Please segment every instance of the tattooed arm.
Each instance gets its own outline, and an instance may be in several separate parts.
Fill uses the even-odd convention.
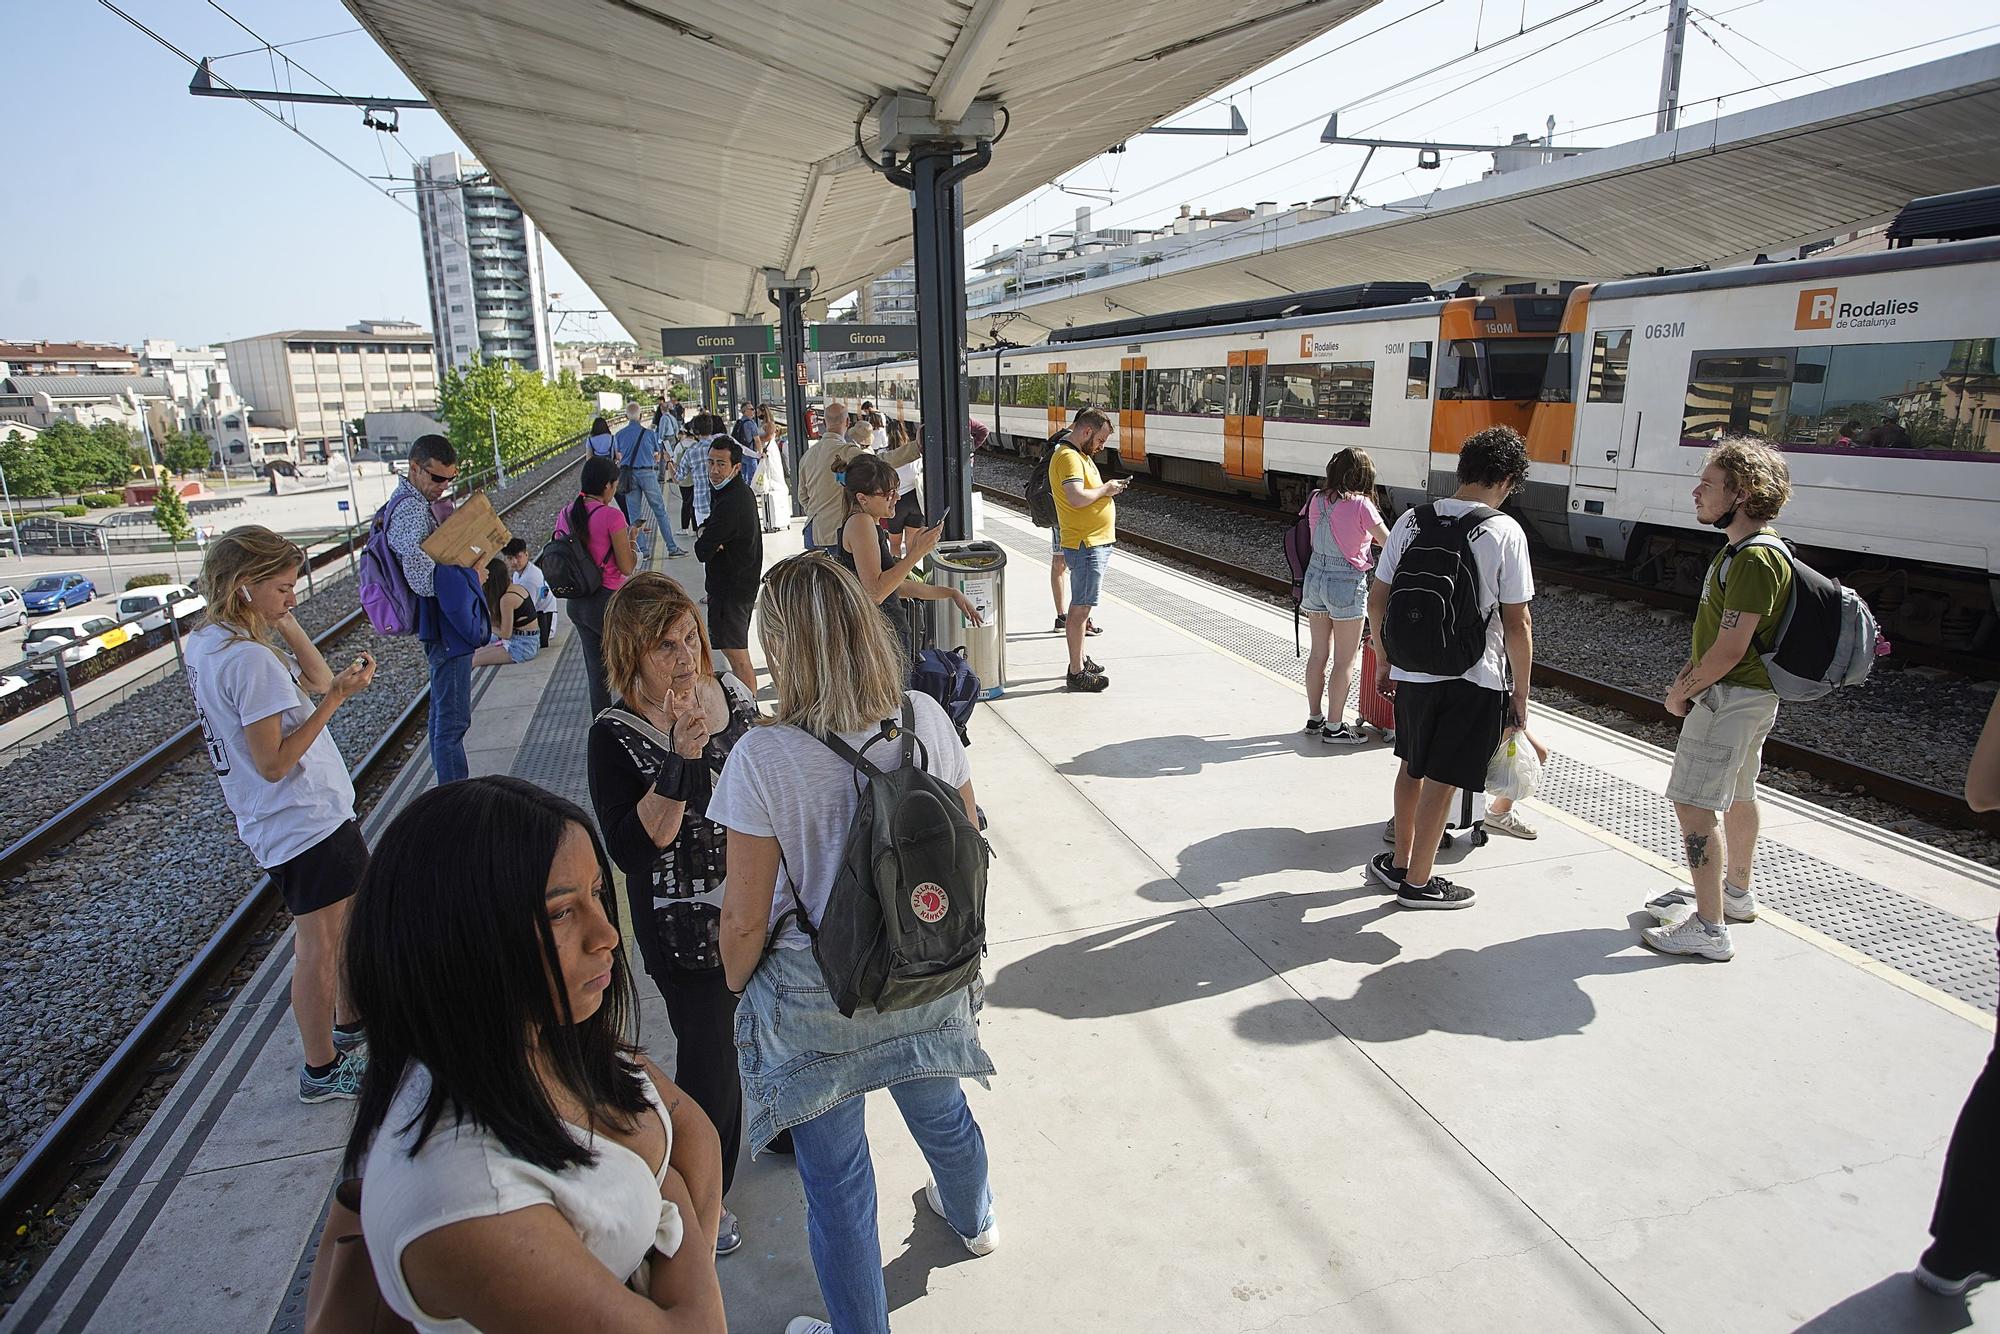
[[[1751,647],[1755,632],[1762,619],[1757,612],[1726,610],[1721,614],[1720,631],[1715,642],[1700,659],[1689,663],[1675,680],[1664,701],[1667,711],[1674,716],[1685,716],[1692,700],[1731,672],[1740,664]]]

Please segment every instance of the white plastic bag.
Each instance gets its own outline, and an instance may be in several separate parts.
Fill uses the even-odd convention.
[[[1519,801],[1532,796],[1539,782],[1541,762],[1524,732],[1517,730],[1504,735],[1488,764],[1484,788],[1490,797]]]

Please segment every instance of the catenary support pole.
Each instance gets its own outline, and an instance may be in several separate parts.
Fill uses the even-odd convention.
[[[1655,133],[1665,133],[1677,129],[1682,67],[1690,0],[1670,0],[1667,32]]]
[[[920,145],[913,149],[904,168],[887,173],[890,181],[911,190],[917,297],[919,400],[924,447],[924,508],[929,516],[944,515],[946,540],[962,540],[970,535],[972,495],[968,397],[963,365],[965,334],[964,235],[959,183],[991,162],[991,144],[981,141],[968,153],[956,144]]]

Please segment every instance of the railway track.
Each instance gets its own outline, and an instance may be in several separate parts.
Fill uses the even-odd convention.
[[[1766,761],[1907,809],[1935,823],[2000,835],[2000,815],[1971,813],[1961,795],[1773,737],[1765,742]],[[1533,671],[1536,685],[1547,685],[1644,721],[1660,724],[1665,716],[1658,697],[1539,662]],[[1121,530],[1118,543],[1209,573],[1217,574],[1263,593],[1290,599],[1290,581],[1143,534]],[[1620,597],[1692,608],[1692,601],[1660,590],[1639,590],[1606,577],[1554,570],[1553,579]],[[1024,497],[984,482],[974,487],[994,501],[1025,512]]]
[[[150,1080],[168,1071],[156,1064],[222,980],[235,970],[280,904],[269,876],[261,876],[205,944],[181,970],[133,1028],[0,1181],[0,1217],[15,1225],[60,1195],[78,1170],[103,1158],[97,1151],[85,1156]],[[199,725],[190,725],[119,771],[0,851],[0,883],[21,874],[33,863],[64,846],[200,745]],[[358,792],[389,770],[403,749],[403,741],[427,718],[428,686],[421,687],[350,771]],[[512,513],[570,475],[570,466],[560,466],[502,508],[501,514]],[[322,650],[362,624],[363,614],[358,608],[313,637]],[[323,568],[351,554],[345,543],[313,556],[314,568]],[[537,467],[572,447],[572,439],[517,467],[517,472]]]

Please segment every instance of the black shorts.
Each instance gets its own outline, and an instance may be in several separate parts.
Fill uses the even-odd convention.
[[[1440,682],[1395,682],[1395,755],[1406,763],[1409,775],[1476,791],[1484,789],[1487,767],[1503,733],[1507,693],[1457,679]]]
[[[911,526],[923,527],[925,519],[918,492],[912,490],[901,494],[894,512],[882,525],[885,531],[898,534]]]
[[[347,899],[356,893],[368,863],[369,852],[357,822],[350,819],[314,844],[268,872],[291,915],[301,917]]]
[[[739,600],[711,594],[708,609],[709,636],[712,647],[719,650],[747,650],[749,646],[749,633],[754,599]]]

